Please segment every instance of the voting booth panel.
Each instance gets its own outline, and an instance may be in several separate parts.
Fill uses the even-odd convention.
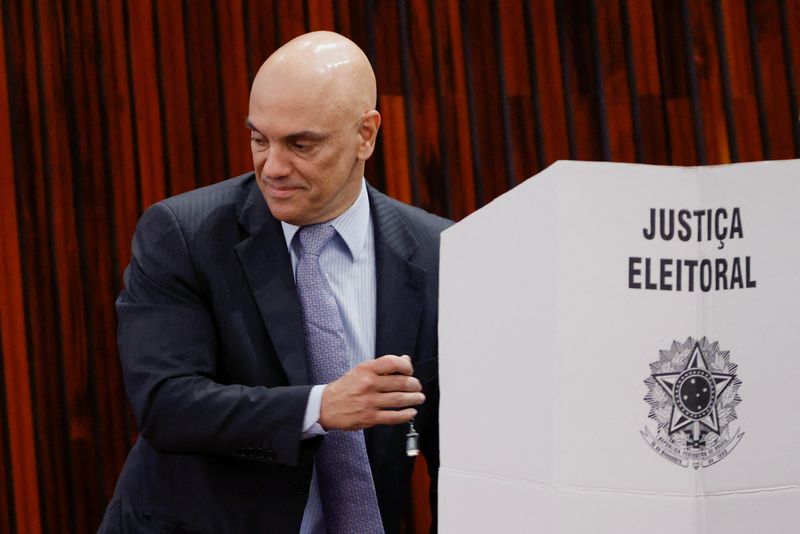
[[[715,533],[794,532],[800,522],[800,393],[799,230],[800,161],[778,161],[695,168],[560,161],[449,229],[442,236],[440,315],[441,454],[439,518],[440,532],[625,533]]]

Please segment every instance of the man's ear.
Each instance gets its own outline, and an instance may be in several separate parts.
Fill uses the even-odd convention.
[[[381,123],[381,116],[377,110],[371,110],[362,116],[358,127],[359,131],[360,141],[358,152],[359,159],[366,160],[371,156],[374,150],[379,128]]]

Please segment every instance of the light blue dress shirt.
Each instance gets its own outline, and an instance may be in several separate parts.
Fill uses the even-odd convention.
[[[376,334],[376,277],[374,236],[366,185],[366,181],[362,179],[362,190],[353,205],[338,217],[328,223],[335,228],[337,234],[320,253],[320,266],[331,288],[342,318],[351,367],[374,357]],[[308,500],[304,514],[300,532],[304,534],[321,534],[325,532],[316,471],[314,470]],[[325,433],[319,424],[320,406],[324,384],[313,387],[309,397],[303,425],[303,436],[308,437]],[[282,222],[283,231],[291,257],[292,266],[294,273],[302,250],[299,239],[294,239],[300,227]]]

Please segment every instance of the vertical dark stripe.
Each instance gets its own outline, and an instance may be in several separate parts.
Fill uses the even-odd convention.
[[[598,31],[598,18],[596,6],[594,0],[588,0],[590,16],[592,51],[592,58],[594,63],[596,83],[598,113],[598,125],[601,142],[601,146],[604,160],[611,161],[611,154],[607,113],[604,89],[604,82],[602,64],[600,53],[600,45]]]
[[[372,66],[377,79],[379,77],[379,70],[380,66],[377,61],[375,26],[374,20],[375,16],[375,7],[372,0],[367,0],[365,7],[365,12],[364,21],[366,28],[366,54]],[[383,136],[379,135],[376,144],[376,148],[373,157],[375,161],[375,167],[379,170],[377,188],[382,191],[386,192],[386,184],[385,161],[383,142]],[[380,92],[377,97],[380,98]]]
[[[465,0],[459,0],[459,16],[461,32],[462,48],[464,58],[465,76],[467,88],[468,112],[474,185],[475,189],[476,205],[479,209],[484,203],[483,179],[481,175],[480,146],[477,133],[477,122],[475,106],[475,93],[473,83],[473,71],[472,66],[470,41],[468,37],[467,23],[467,9],[465,4]]]
[[[686,54],[687,62],[686,66],[688,74],[690,95],[692,106],[693,130],[697,155],[697,160],[700,165],[706,165],[707,161],[704,135],[703,130],[702,110],[700,106],[697,73],[694,58],[694,46],[691,16],[687,0],[682,0],[681,5],[682,22],[684,26],[684,40],[687,53]]]
[[[753,0],[746,0],[746,8],[749,31],[749,36],[755,88],[756,92],[760,134],[762,142],[763,155],[763,159],[767,160],[771,158],[771,149],[769,136],[762,78],[761,65],[758,48],[758,33],[756,17],[754,11]]]
[[[437,117],[439,132],[439,150],[441,161],[445,211],[445,217],[453,219],[453,207],[451,185],[453,178],[451,174],[447,142],[446,125],[444,107],[445,106],[442,92],[443,86],[439,53],[438,26],[434,0],[428,0],[427,5],[431,31],[434,77],[436,95]]]
[[[53,297],[54,338],[56,350],[52,367],[57,368],[59,377],[66,377],[63,356],[64,341],[63,328],[60,313],[60,300],[57,264],[55,259],[57,255],[54,241],[60,234],[53,221],[52,181],[44,179],[44,192],[46,208],[46,226],[49,238],[47,242],[51,265],[50,293]],[[58,385],[61,402],[60,410],[63,424],[61,429],[67,462],[68,485],[70,489],[66,497],[68,511],[66,520],[72,531],[76,531],[75,474],[72,459],[73,455],[69,427],[68,401],[64,380],[59,380]],[[34,31],[37,84],[37,102],[45,102],[44,74],[43,69],[45,64],[41,48],[42,38],[41,21],[37,3],[31,3]],[[46,116],[46,109],[41,109],[39,128],[42,166],[45,176],[55,176],[51,158],[51,152],[47,136],[49,131]],[[42,451],[51,445],[41,442],[46,433],[37,431],[37,455],[42,457]],[[47,487],[47,474],[44,469],[36,469],[40,488]],[[46,510],[45,491],[40,491],[41,510]],[[49,532],[46,514],[42,514],[43,532]],[[35,428],[39,429],[41,424],[35,412],[34,417]],[[62,466],[54,466],[56,470]],[[32,336],[33,330],[29,330]]]
[[[653,23],[655,38],[657,45],[657,55],[659,80],[661,109],[664,127],[664,137],[668,159],[667,164],[672,164],[673,159],[671,141],[671,137],[669,132],[670,124],[664,87],[665,87],[662,51],[666,47],[661,45],[664,39],[661,34],[659,21],[656,14],[659,10],[661,3],[659,0],[652,0],[651,5],[653,16]]]
[[[3,469],[6,474],[5,479],[5,488],[7,499],[5,503],[0,503],[1,506],[5,506],[8,514],[9,523],[7,526],[10,533],[16,532],[17,528],[16,521],[16,515],[13,480],[14,471],[11,455],[10,430],[8,426],[8,422],[11,416],[8,411],[6,386],[6,382],[4,372],[4,366],[0,363],[0,438],[3,442]],[[11,333],[4,333],[0,327],[0,362],[4,362],[6,357],[4,354],[2,341],[3,335],[11,336]]]
[[[105,189],[105,201],[109,222],[113,227],[108,231],[112,275],[110,278],[112,295],[117,295],[121,289],[118,273],[121,272],[118,250],[117,232],[113,230],[119,223],[115,209],[114,198],[114,168],[108,143],[103,142],[102,147],[103,159],[102,164]],[[99,30],[94,32],[95,37],[97,78],[97,89],[99,97],[100,123],[103,132],[111,132],[113,127],[109,124],[108,107],[108,97],[103,82],[105,78],[103,66],[104,60],[102,41]],[[100,24],[97,0],[92,0],[92,15],[94,28],[101,28]],[[131,428],[127,417],[122,417],[125,443],[131,443]],[[127,398],[123,394],[120,398],[120,404],[114,406],[114,412],[123,414],[127,406]]]
[[[27,363],[29,371],[28,377],[30,394],[32,421],[34,433],[35,447],[37,458],[42,458],[42,452],[49,444],[42,444],[42,435],[40,421],[40,407],[37,396],[39,385],[36,380],[36,363],[33,342],[32,338],[35,326],[33,317],[26,310],[24,314],[25,328],[25,339],[27,354]],[[35,297],[31,295],[37,291],[31,291],[32,277],[29,264],[33,262],[27,258],[28,250],[24,240],[27,236],[23,224],[22,215],[18,212],[18,229],[20,248],[20,259],[23,283],[23,299],[25,307]],[[39,490],[38,496],[40,516],[42,523],[42,533],[49,532],[48,525],[48,515],[44,512],[47,508],[44,489],[49,482],[45,469],[39,464],[37,468],[36,477]],[[22,207],[20,193],[17,192],[17,205]],[[52,426],[50,422],[50,414],[43,416],[47,421],[47,426]],[[47,467],[58,469],[59,466],[50,463]],[[13,481],[13,476],[8,477]]]
[[[715,21],[715,34],[720,60],[720,69],[721,83],[723,91],[723,102],[726,121],[726,126],[730,158],[732,162],[739,162],[738,146],[733,108],[733,103],[728,54],[725,36],[724,22],[721,4],[720,0],[713,0],[713,4]]]
[[[400,42],[404,100],[404,114],[406,126],[406,136],[409,174],[412,196],[412,202],[416,207],[420,205],[418,174],[418,167],[416,147],[416,137],[412,104],[413,98],[410,75],[409,47],[408,6],[406,0],[399,0],[396,5],[399,22]]]
[[[156,81],[158,89],[159,118],[161,135],[163,176],[166,197],[172,196],[171,172],[169,162],[169,145],[168,141],[169,133],[165,100],[165,95],[163,73],[163,64],[161,50],[161,31],[157,5],[158,0],[151,0],[152,21],[156,66]]]
[[[102,131],[110,135],[112,128],[109,123],[108,112],[108,98],[103,81],[105,79],[103,46],[99,31],[94,31],[95,56],[97,73],[96,82],[98,94],[98,105],[100,114],[99,118]],[[105,201],[110,223],[114,228],[117,224],[117,216],[113,200],[114,182],[113,184],[114,168],[108,143],[102,142],[102,149],[103,159],[102,163],[106,197]],[[116,231],[109,231],[112,275],[112,294],[118,293],[120,289],[116,274],[120,272]],[[94,28],[100,28],[97,0],[92,0],[92,20]]]
[[[642,139],[642,129],[635,69],[635,63],[633,55],[633,48],[627,0],[620,0],[621,21],[625,53],[626,57],[626,66],[628,86],[630,97],[630,101],[636,162],[640,164],[643,160]]]
[[[380,65],[378,66],[376,46],[375,25],[374,21],[375,15],[375,8],[373,0],[367,0],[365,7],[365,12],[364,21],[366,28],[367,48],[366,53],[376,75],[376,79],[380,77],[378,76]]]
[[[242,24],[245,47],[245,52],[246,70],[248,79],[248,83],[252,83],[254,78],[253,65],[253,49],[252,36],[249,23],[250,15],[249,0],[242,0]]]
[[[304,29],[306,33],[310,31],[310,22],[309,9],[308,0],[303,0],[303,13],[304,25]]]
[[[13,480],[14,471],[11,453],[10,429],[8,425],[10,418],[7,401],[6,380],[2,363],[7,356],[3,352],[2,335],[11,335],[8,331],[4,334],[0,329],[0,437],[3,441],[3,464],[6,475],[4,481],[7,498],[6,503],[0,503],[0,506],[6,506],[9,522],[8,527],[11,534],[17,531],[16,509]],[[15,107],[11,103],[14,93],[13,82],[11,44],[9,40],[9,15],[4,4],[0,4],[0,10],[4,11],[2,18],[5,57],[0,58],[6,65],[6,79],[8,99],[8,108],[0,111],[7,114],[10,120],[10,124],[15,124],[14,115]],[[24,251],[24,243],[23,236],[18,233],[23,227],[21,219],[21,209],[16,210],[19,248],[22,261]],[[17,135],[11,135],[12,153],[17,154],[16,145]],[[16,197],[15,202],[20,209],[23,205],[20,199],[19,186],[15,190]],[[23,280],[26,276],[26,269],[21,268]],[[28,284],[23,281],[23,292]],[[31,352],[28,345],[28,358]],[[27,323],[27,313],[25,313]],[[32,403],[32,408],[36,405]]]
[[[570,74],[568,52],[567,48],[568,46],[564,19],[566,16],[563,12],[563,3],[553,0],[555,4],[557,32],[559,53],[559,58],[561,66],[562,88],[564,97],[565,113],[565,117],[567,129],[570,159],[576,159],[577,149],[575,135],[575,128],[570,85]]]
[[[192,48],[190,38],[190,32],[191,26],[188,15],[189,9],[189,0],[182,0],[183,37],[184,41],[185,58],[185,62],[187,74],[187,85],[188,101],[192,103],[196,102],[196,98],[192,73],[193,69],[192,62]],[[190,109],[189,115],[191,132],[194,175],[195,186],[199,188],[202,184],[201,175],[201,170],[203,166],[200,161],[200,149],[201,141],[198,137],[197,121],[195,117],[195,113]]]
[[[534,23],[530,7],[530,2],[527,0],[523,0],[523,10],[525,29],[526,51],[528,63],[528,71],[530,88],[533,107],[533,115],[532,120],[536,142],[537,167],[541,171],[547,163],[544,147],[544,137],[541,119],[541,104],[538,83],[537,54],[536,56]]]
[[[333,11],[334,25],[334,30],[338,33],[342,33],[343,31],[341,20],[340,10],[340,6],[338,0],[332,0]]]
[[[132,129],[132,142],[134,169],[136,180],[135,184],[137,213],[141,214],[143,210],[142,201],[141,169],[139,153],[138,130],[136,116],[136,95],[134,90],[130,25],[130,17],[127,0],[122,4],[124,31],[126,72],[128,84],[128,91],[130,98],[130,117]]]
[[[25,307],[38,293],[31,290],[34,267],[29,245],[34,239],[39,239],[38,235],[34,236],[28,235],[30,229],[23,212],[27,209],[22,190],[15,177],[27,175],[31,167],[22,168],[21,155],[26,154],[31,160],[35,158],[32,140],[33,132],[26,131],[31,137],[31,142],[19,135],[11,135],[15,181],[15,203],[21,209],[17,209],[17,226],[22,282],[23,303]],[[28,104],[24,99],[17,105],[12,104],[12,100],[17,94],[16,83],[20,86],[19,95],[35,90],[27,86],[25,78],[16,79],[10,68],[14,65],[11,41],[11,22],[7,10],[3,17],[6,61],[7,82],[9,99],[9,114],[10,124],[25,124],[35,129],[37,125],[29,125],[30,118]],[[23,313],[25,329],[25,341],[29,373],[28,382],[36,455],[41,459],[42,446],[40,439],[39,410],[32,334],[34,318],[25,310],[18,310],[18,313]],[[16,510],[10,442],[10,429],[8,447],[6,451],[8,474],[6,483],[9,490],[10,512],[14,522],[11,527],[16,528]],[[48,532],[47,514],[43,512],[46,504],[44,486],[46,481],[44,469],[37,468],[36,475],[39,490],[38,497],[42,532]],[[18,5],[16,14],[21,18]],[[16,20],[19,26],[23,25],[21,20]],[[39,129],[45,120],[40,119]],[[36,184],[35,178],[31,178],[31,183]],[[38,40],[34,43],[38,51]],[[0,9],[7,5],[0,3]],[[5,377],[1,381],[5,385]],[[33,161],[26,161],[27,165]]]
[[[282,38],[280,24],[281,18],[279,13],[278,2],[280,0],[273,0],[272,9],[273,25],[274,31],[275,47],[276,49],[280,47],[282,43]]]
[[[216,79],[218,94],[218,112],[220,116],[221,142],[221,151],[223,159],[223,178],[231,176],[230,153],[228,140],[229,140],[227,124],[227,109],[225,96],[224,75],[224,65],[222,55],[220,24],[217,9],[217,2],[211,2],[211,13],[213,28],[213,38],[215,45],[215,57]]]
[[[798,90],[796,74],[794,71],[792,51],[790,44],[790,35],[787,19],[786,0],[779,0],[781,30],[784,52],[785,66],[788,84],[791,113],[791,122],[793,126],[794,141],[795,147],[795,156],[800,158],[800,107],[798,103]]]
[[[510,116],[507,91],[507,84],[504,66],[504,59],[499,9],[497,0],[492,0],[492,15],[493,37],[495,47],[499,87],[499,94],[502,117],[503,135],[503,146],[504,158],[506,165],[506,184],[509,190],[516,185],[516,177],[517,175],[512,154],[512,139],[510,121]]]
[[[65,113],[72,174],[73,211],[65,215],[74,218],[81,285],[79,289],[83,297],[83,327],[85,339],[85,354],[79,354],[76,347],[72,347],[77,357],[86,357],[86,370],[87,376],[86,393],[89,399],[92,433],[92,443],[96,488],[104,488],[103,472],[104,458],[100,437],[100,416],[98,408],[98,394],[95,361],[96,350],[91,322],[92,314],[91,295],[86,290],[92,287],[88,257],[86,232],[84,223],[85,219],[84,193],[80,177],[82,173],[80,138],[81,130],[79,126],[76,113]],[[77,62],[65,61],[65,92],[64,99],[68,104],[68,109],[79,110],[77,99],[74,67]],[[66,33],[64,37],[65,55],[69,58],[77,57],[73,51],[70,5],[79,6],[70,0],[62,0],[63,23]],[[90,495],[83,494],[79,497],[87,510],[96,510],[98,506],[102,507],[101,497],[95,504],[88,501]],[[73,470],[72,476],[79,480],[89,475],[85,473],[80,478]],[[102,497],[102,492],[95,489],[95,495]],[[90,494],[93,486],[87,484]],[[79,451],[78,458],[83,458]]]

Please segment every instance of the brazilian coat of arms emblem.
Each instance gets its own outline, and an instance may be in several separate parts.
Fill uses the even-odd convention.
[[[745,435],[740,429],[732,430],[731,425],[737,418],[736,407],[741,401],[738,392],[742,382],[737,375],[737,365],[731,362],[729,351],[720,350],[718,342],[711,343],[704,337],[698,341],[690,337],[683,342],[674,341],[669,349],[660,351],[660,359],[650,364],[651,374],[643,381],[649,390],[643,399],[650,405],[649,418],[656,422],[655,434],[649,426],[642,429],[641,434],[649,446],[662,457],[682,467],[705,468],[717,463],[728,455]]]

